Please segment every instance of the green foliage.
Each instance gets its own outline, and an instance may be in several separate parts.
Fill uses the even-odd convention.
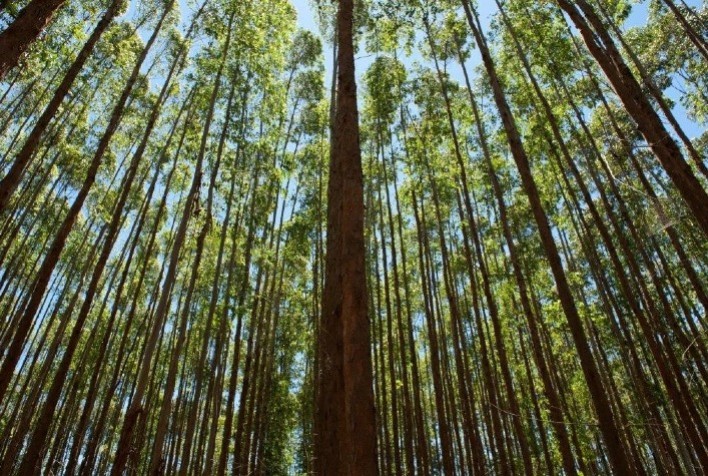
[[[81,461],[95,444],[89,473],[107,474],[141,369],[148,368],[146,393],[130,449],[129,466],[140,473],[149,471],[161,408],[167,408],[163,455],[166,474],[215,469],[224,457],[227,473],[312,474],[316,357],[325,268],[331,93],[328,89],[336,2],[313,2],[321,34],[296,29],[294,6],[284,0],[158,1],[131,1],[124,14],[105,31],[50,123],[0,221],[0,343],[9,343],[42,262],[85,179],[87,168],[128,78],[164,8],[171,9],[141,69],[86,200],[50,279],[7,393],[0,403],[0,436],[25,438],[17,448],[21,459],[67,347],[101,251],[109,253],[57,403],[42,464],[65,472],[75,441]],[[462,4],[449,0],[356,1],[357,55],[361,137],[365,178],[368,295],[381,474],[444,474],[446,450],[460,472],[500,473],[505,460],[514,474],[523,474],[522,444],[527,441],[535,474],[559,474],[563,461],[551,399],[555,391],[577,469],[594,475],[610,472],[588,383],[520,175],[480,52]],[[708,246],[666,173],[578,35],[553,1],[511,0],[473,5],[529,162],[584,332],[623,435],[646,473],[681,474],[694,459],[685,421],[667,389],[667,378],[680,382],[681,403],[694,405],[696,419],[705,426],[705,292]],[[708,149],[707,63],[665,1],[590,1],[637,79],[645,75],[661,90],[702,158]],[[0,85],[0,179],[8,170],[108,1],[68,1],[19,66]],[[154,111],[156,116],[124,206],[116,211],[129,168]],[[706,8],[679,6],[696,32],[705,38]],[[147,368],[142,361],[162,299],[165,311]],[[106,245],[107,228],[116,212],[120,223],[114,242]],[[2,19],[16,14],[22,2],[11,2]],[[166,274],[174,253],[177,265],[173,283]],[[185,216],[185,243],[175,246]],[[194,439],[190,455],[181,454],[187,438]],[[182,315],[186,317],[184,341],[178,340]],[[168,377],[174,378],[173,394],[165,394]]]

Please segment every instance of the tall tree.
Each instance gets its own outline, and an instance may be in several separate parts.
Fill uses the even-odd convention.
[[[315,470],[317,474],[338,474],[342,475],[377,474],[376,433],[369,321],[367,305],[364,227],[364,197],[356,82],[354,66],[354,0],[340,0],[337,17],[337,89],[329,172],[325,282],[318,339],[318,357],[320,368],[316,378],[317,392],[315,428]]]
[[[38,38],[66,0],[31,0],[19,13],[15,19],[0,35],[0,80],[4,78],[9,71],[18,64],[22,56],[27,50]]]
[[[4,211],[11,196],[17,187],[27,166],[38,147],[42,136],[68,93],[77,76],[101,37],[117,15],[119,15],[125,3],[123,0],[115,0],[110,5],[94,29],[65,75],[61,83],[56,89],[52,98],[36,123],[16,157],[10,169],[0,182],[0,214]]]
[[[576,0],[574,4],[567,0],[558,0],[558,4],[571,19],[582,35],[588,49],[603,70],[628,112],[636,122],[640,131],[690,209],[704,233],[708,235],[708,194],[693,172],[675,141],[667,130],[634,76],[624,61],[608,31],[591,5],[584,0]]]

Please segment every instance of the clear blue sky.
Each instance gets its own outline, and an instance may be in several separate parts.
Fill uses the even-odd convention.
[[[291,0],[291,2],[294,6],[298,13],[298,24],[301,28],[317,32],[318,28],[314,20],[314,13],[311,9],[310,0]]]

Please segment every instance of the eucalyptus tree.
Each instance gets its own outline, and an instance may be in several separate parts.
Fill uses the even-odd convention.
[[[19,13],[6,29],[0,33],[0,79],[3,79],[10,69],[17,65],[21,57],[36,40],[56,13],[67,0],[31,0]]]
[[[469,1],[365,1],[315,2],[321,34],[295,29],[295,11],[289,1],[135,2],[84,0],[58,5],[43,31],[0,81],[0,394],[0,474],[110,474],[489,474],[702,474],[706,466],[708,359],[705,233],[659,156],[671,149],[704,188],[702,128],[708,106],[705,92],[705,9],[674,1],[618,2],[509,0],[477,5]],[[0,14],[8,26],[36,2],[0,2]],[[646,132],[668,134],[675,147],[653,143]],[[332,52],[331,72],[322,57]],[[653,119],[636,115],[655,108]]]
[[[124,113],[126,103],[140,74],[141,67],[158,36],[163,24],[174,5],[174,1],[166,5],[155,26],[152,34],[137,59],[130,76],[124,87],[120,97],[113,110],[107,127],[102,136],[94,153],[82,184],[76,195],[68,212],[58,228],[51,245],[37,273],[28,302],[17,315],[18,324],[4,358],[0,373],[0,400],[4,395],[16,365],[19,359],[28,333],[35,319],[37,311],[46,291],[50,278],[64,248],[68,236],[84,203],[89,192],[95,182],[99,167]]]
[[[499,110],[512,154],[519,170],[525,192],[528,196],[544,249],[552,271],[564,312],[567,318],[587,383],[593,398],[593,403],[600,422],[600,428],[604,437],[613,468],[620,473],[629,473],[630,466],[624,447],[619,437],[618,425],[606,396],[600,380],[595,360],[592,355],[588,342],[555,240],[550,223],[540,200],[536,183],[531,171],[528,158],[502,86],[496,71],[495,65],[482,32],[479,17],[469,2],[463,0],[463,5],[468,22],[480,51],[492,88],[496,104]]]
[[[574,3],[564,0],[558,0],[559,5],[579,30],[588,49],[603,70],[628,112],[636,122],[640,131],[692,212],[700,227],[708,234],[708,194],[693,172],[676,143],[667,130],[618,50],[606,27],[593,6],[584,0],[579,0]]]
[[[179,258],[191,216],[195,210],[194,203],[198,200],[197,196],[203,172],[203,163],[206,150],[207,140],[221,83],[226,56],[229,51],[230,41],[236,9],[232,7],[226,29],[226,38],[222,47],[221,59],[214,80],[207,109],[206,117],[192,181],[171,251],[169,265],[153,324],[144,354],[143,353],[136,389],[132,396],[122,427],[118,446],[112,468],[112,474],[122,474],[126,464],[136,421],[142,411],[143,400],[148,381],[155,345],[160,334],[168,307],[171,290],[173,286]],[[157,472],[162,464],[161,451],[162,442],[159,438],[154,445],[153,457],[150,467],[151,474]],[[168,387],[166,402],[170,402],[173,389],[168,382]],[[177,345],[183,345],[185,331],[181,330]],[[174,386],[175,371],[173,367],[168,377]],[[167,410],[163,410],[161,418],[164,422],[169,406]],[[186,317],[189,311],[189,306],[185,306],[183,312]],[[194,270],[198,269],[198,263]]]
[[[4,210],[10,197],[16,188],[26,167],[39,145],[40,140],[50,122],[54,117],[87,59],[91,54],[98,41],[114,19],[119,15],[127,4],[122,0],[116,0],[111,3],[71,65],[44,111],[37,121],[21,149],[18,153],[11,167],[0,182],[0,215]]]
[[[377,474],[375,414],[372,381],[372,372],[365,265],[363,178],[359,137],[359,121],[354,63],[354,1],[342,0],[339,4],[336,27],[337,35],[337,92],[335,101],[328,189],[327,246],[321,320],[318,339],[319,367],[316,379],[317,391],[315,409],[315,473],[320,474]]]
[[[467,91],[476,126],[477,138],[479,142],[494,196],[496,201],[504,238],[509,251],[510,259],[522,309],[525,316],[532,342],[533,356],[537,366],[543,382],[544,392],[549,401],[550,412],[555,432],[559,441],[564,470],[569,474],[576,474],[575,466],[567,430],[563,422],[563,411],[558,394],[551,379],[546,360],[543,354],[541,340],[538,328],[538,317],[533,311],[527,288],[526,278],[522,269],[517,246],[513,237],[507,204],[497,171],[495,167],[490,148],[490,139],[486,130],[477,97],[473,91],[465,63],[461,42],[463,37],[459,31],[453,31],[453,39],[459,60],[462,67]]]
[[[40,453],[50,427],[50,423],[56,408],[59,396],[86,320],[90,311],[97,288],[117,237],[125,206],[134,183],[138,169],[149,139],[172,84],[172,78],[175,73],[179,74],[180,66],[184,64],[184,55],[183,51],[178,51],[148,119],[143,136],[132,157],[121,184],[121,191],[114,209],[100,255],[96,264],[68,343],[65,349],[60,366],[54,377],[54,381],[38,421],[28,449],[20,466],[20,471],[29,475],[42,459]]]

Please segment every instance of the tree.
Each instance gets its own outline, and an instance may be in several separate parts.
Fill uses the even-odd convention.
[[[506,0],[485,4],[468,1],[389,0],[314,2],[320,33],[297,29],[294,5],[286,0],[213,0],[201,2],[78,1],[62,6],[0,83],[0,474],[470,474],[704,474],[708,469],[708,360],[705,232],[660,156],[668,152],[705,190],[706,110],[705,9],[670,0],[626,2]],[[0,22],[9,28],[33,2],[0,2]],[[332,51],[332,84],[326,93],[324,57]],[[658,148],[646,131],[669,136]]]
[[[315,428],[316,474],[337,474],[348,475],[377,473],[375,419],[369,325],[365,267],[363,178],[360,147],[356,83],[354,69],[354,1],[340,0],[337,18],[337,90],[329,172],[325,282],[318,342],[320,368],[317,377],[317,392]]]
[[[8,72],[19,63],[21,57],[25,52],[37,39],[66,0],[33,0],[21,10],[14,21],[0,34],[0,79],[3,79]]]

